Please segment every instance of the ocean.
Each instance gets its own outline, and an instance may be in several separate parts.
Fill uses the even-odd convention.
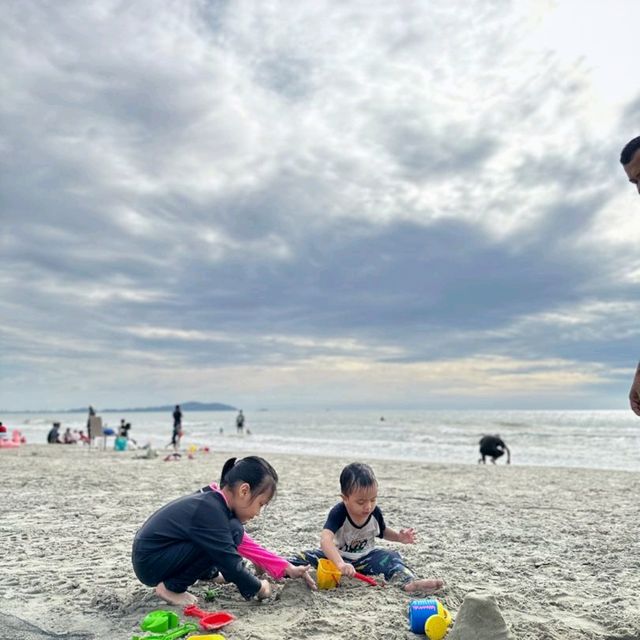
[[[245,427],[251,434],[236,435],[235,412],[185,412],[183,420],[184,435],[181,446],[198,445],[240,456],[248,452],[297,454],[351,458],[355,460],[388,459],[443,463],[477,464],[478,441],[483,434],[499,433],[512,451],[512,464],[538,466],[595,468],[640,471],[640,419],[629,411],[393,411],[382,414],[369,411],[328,411],[245,411]],[[116,428],[122,418],[132,424],[130,435],[140,446],[149,443],[156,448],[164,448],[171,440],[172,418],[170,413],[143,412],[126,414],[97,412],[108,426]],[[19,428],[30,442],[44,443],[53,420],[61,422],[62,428],[85,429],[87,416],[79,413],[41,414],[6,414],[2,419],[9,429]]]

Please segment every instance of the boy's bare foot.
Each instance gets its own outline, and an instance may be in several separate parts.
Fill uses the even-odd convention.
[[[163,582],[160,582],[155,589],[156,595],[167,602],[174,605],[185,606],[190,604],[194,604],[197,602],[197,598],[193,595],[187,592],[178,593],[171,591],[165,586]]]
[[[404,590],[410,593],[419,592],[430,594],[440,590],[444,585],[444,581],[437,579],[420,579],[408,583],[404,586]]]

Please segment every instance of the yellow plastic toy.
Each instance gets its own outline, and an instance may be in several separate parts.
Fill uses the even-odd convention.
[[[449,612],[438,600],[432,599],[426,600],[416,600],[411,602],[409,606],[409,622],[411,630],[415,633],[424,633],[431,640],[442,640],[448,631],[449,627],[452,623],[452,619]]]
[[[341,572],[333,562],[327,559],[322,558],[318,560],[317,575],[317,581],[320,589],[331,589],[337,587],[342,576]],[[352,577],[374,587],[381,586],[373,577],[365,575],[356,571]]]
[[[187,640],[225,640],[224,636],[220,634],[208,634],[207,635],[203,635],[189,636],[191,637]]]
[[[452,621],[449,612],[441,604],[442,614],[434,615],[429,618],[425,623],[425,635],[431,640],[442,640],[447,633]]]
[[[333,562],[327,559],[321,558],[318,560],[317,573],[317,583],[319,589],[332,589],[338,586],[342,574],[341,573]]]

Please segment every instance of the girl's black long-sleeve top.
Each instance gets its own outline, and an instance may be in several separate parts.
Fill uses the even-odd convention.
[[[163,551],[172,544],[190,541],[211,559],[211,566],[217,568],[228,582],[234,582],[244,598],[249,599],[255,596],[261,588],[261,581],[246,569],[237,549],[244,535],[244,529],[242,524],[228,507],[223,497],[216,492],[209,491],[196,493],[179,498],[161,508],[148,518],[135,536],[135,549],[142,554],[149,555],[156,551]]]

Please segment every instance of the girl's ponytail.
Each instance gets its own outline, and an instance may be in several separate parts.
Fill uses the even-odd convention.
[[[234,457],[227,460],[224,465],[222,469],[220,481],[220,487],[224,487],[226,483],[225,478],[228,473],[234,466],[236,462],[237,458]]]

